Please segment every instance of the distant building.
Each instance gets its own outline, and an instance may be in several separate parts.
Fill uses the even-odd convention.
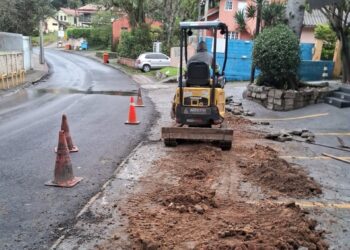
[[[123,16],[113,21],[112,26],[112,30],[113,42],[114,44],[118,42],[120,38],[122,31],[130,31],[131,29],[130,22],[129,24],[129,19],[127,15],[123,15]],[[150,24],[152,28],[153,27],[161,27],[162,25],[162,23],[161,22],[146,18],[146,23]]]
[[[55,18],[51,17],[49,17],[45,20],[44,25],[44,31],[45,33],[56,32],[60,30],[64,30],[64,29],[67,25],[66,23],[59,21]]]
[[[104,10],[102,5],[89,4],[76,9],[64,8],[60,8],[60,9],[56,14],[55,19],[61,23],[63,25],[67,26],[71,26],[86,27],[91,25],[93,15],[100,10]]]
[[[248,40],[252,39],[255,32],[256,19],[247,20],[246,27],[246,31],[240,32],[239,27],[234,18],[236,12],[240,10],[244,10],[248,5],[254,5],[256,1],[250,0],[209,0],[210,8],[208,11],[207,19],[208,21],[215,20],[219,20],[225,23],[228,27],[229,34],[229,39],[235,39]],[[304,21],[302,30],[301,39],[300,39],[302,43],[315,43],[314,31],[315,27],[319,24],[327,24],[328,22],[326,17],[318,10],[314,10],[310,13],[305,11]],[[276,2],[283,2],[286,0],[270,0]],[[207,36],[213,36],[212,32],[207,32]],[[219,34],[218,37],[222,38],[223,36]],[[204,15],[201,20],[205,19]]]
[[[311,13],[307,12],[305,12],[303,25],[300,42],[305,43],[315,43],[315,38],[314,31],[316,26],[320,24],[328,24],[328,19],[322,14],[320,10],[319,10],[314,9]]]
[[[83,26],[87,26],[91,25],[92,20],[92,16],[97,12],[104,9],[102,5],[88,4],[77,9],[77,11],[79,14],[79,23]]]

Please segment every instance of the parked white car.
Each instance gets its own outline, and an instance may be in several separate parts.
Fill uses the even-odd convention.
[[[159,53],[147,52],[149,53],[144,53],[139,56],[136,60],[135,63],[135,67],[145,72],[149,72],[152,69],[157,69],[165,67],[170,66],[170,58],[164,54],[160,53]]]

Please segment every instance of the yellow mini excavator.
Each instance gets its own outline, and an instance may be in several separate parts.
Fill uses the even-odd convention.
[[[228,30],[226,24],[218,21],[207,21],[203,22],[180,22],[180,49],[179,84],[174,98],[172,111],[177,124],[175,127],[162,127],[162,138],[166,146],[176,146],[178,142],[183,140],[206,141],[216,142],[220,146],[222,150],[230,150],[232,145],[233,133],[232,129],[225,128],[224,122],[225,108],[225,94],[224,89],[225,81],[225,77],[224,73],[227,59],[228,39]],[[187,66],[187,71],[183,79],[183,58],[187,62],[187,38],[193,34],[193,30],[212,30],[214,38],[213,41],[213,61],[212,65],[215,65],[215,69],[211,69],[205,62],[196,61],[190,62]],[[226,34],[225,39],[224,58],[221,73],[217,68],[217,60],[216,56],[217,52],[217,37],[219,31],[222,34]]]

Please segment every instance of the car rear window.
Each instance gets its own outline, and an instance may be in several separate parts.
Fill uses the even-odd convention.
[[[154,54],[148,54],[144,57],[147,59],[157,59],[158,57]]]
[[[157,54],[157,58],[162,59],[168,59],[168,57],[162,54]]]

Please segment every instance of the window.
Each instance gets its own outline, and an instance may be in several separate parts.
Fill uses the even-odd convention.
[[[155,54],[156,58],[159,59],[168,59],[168,57],[162,54]]]
[[[52,23],[53,26],[58,26],[58,24],[56,23]]]
[[[60,16],[60,20],[63,21],[63,16]]]
[[[226,0],[225,6],[225,10],[232,10],[233,9],[233,5],[232,0]]]
[[[237,40],[238,38],[238,32],[228,32],[228,39]],[[226,38],[226,34],[225,33],[224,38]]]
[[[64,17],[64,21],[66,21],[67,17],[65,15]]]

